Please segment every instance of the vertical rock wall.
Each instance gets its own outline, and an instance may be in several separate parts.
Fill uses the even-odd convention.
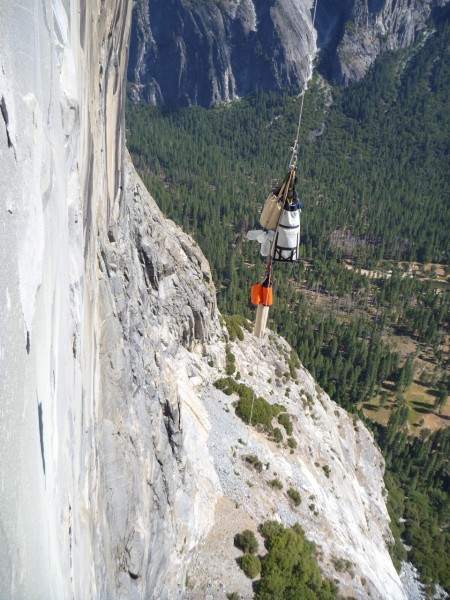
[[[317,27],[323,30],[322,43],[326,48],[328,76],[339,84],[347,84],[363,77],[379,55],[385,51],[406,48],[416,42],[421,34],[427,30],[427,21],[434,9],[448,4],[448,0],[356,0],[350,1],[346,0],[336,11],[336,7],[330,7],[326,14],[320,13]],[[321,0],[327,4],[329,0]],[[330,18],[334,14],[334,21]]]
[[[8,265],[0,277],[0,353],[2,380],[0,434],[3,448],[0,459],[0,596],[6,598],[55,598],[95,596],[97,588],[93,558],[97,535],[91,507],[96,482],[95,418],[99,400],[97,286],[97,230],[107,233],[106,225],[120,198],[124,133],[123,118],[123,79],[127,54],[127,41],[131,6],[128,1],[90,3],[58,0],[11,2],[2,0],[0,26],[0,86],[2,113],[0,145],[1,176],[0,213],[2,263]]]
[[[379,54],[384,51],[408,47],[427,29],[427,22],[433,10],[448,4],[448,0],[284,0],[219,0],[212,2],[197,0],[136,0],[133,16],[131,48],[128,76],[132,101],[143,100],[152,104],[187,106],[193,104],[208,106],[235,99],[258,89],[296,93],[303,88],[311,73],[311,62],[317,46],[321,49],[321,69],[332,82],[347,84],[364,76]],[[317,11],[314,29],[311,21],[316,7]]]
[[[181,0],[138,0],[135,4],[128,78],[133,87],[131,93],[134,100],[144,100],[153,104],[199,105],[208,106],[235,99],[247,93],[262,89],[299,91],[311,74],[311,56],[316,49],[310,12],[311,6],[310,0],[240,0],[209,2],[194,0],[188,3]]]
[[[127,0],[90,3],[60,0],[16,3],[3,0],[0,27],[0,69],[1,251],[5,268],[0,277],[0,366],[3,379],[0,430],[0,594],[0,598],[171,598],[182,594],[188,552],[212,523],[215,499],[221,488],[205,447],[209,421],[192,384],[203,368],[199,358],[208,339],[219,335],[214,289],[208,265],[193,241],[164,220],[129,165],[125,175],[124,86],[131,7]]]

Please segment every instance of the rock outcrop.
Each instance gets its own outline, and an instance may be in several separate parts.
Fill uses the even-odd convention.
[[[404,48],[414,43],[425,29],[432,10],[448,4],[448,0],[318,0],[315,25],[313,29],[314,3],[309,0],[219,0],[213,2],[199,0],[137,0],[134,9],[129,67],[130,97],[136,102],[142,100],[152,104],[186,106],[193,104],[208,106],[235,99],[257,89],[294,92],[302,90],[311,73],[312,60],[318,46],[322,53],[321,68],[331,81],[342,84],[362,78],[381,51]]]
[[[198,0],[140,0],[135,4],[128,76],[131,86],[131,96],[135,101],[142,99],[152,104],[185,105],[197,104],[207,106],[230,100],[259,89],[299,91],[311,74],[311,58],[315,48],[309,0],[220,0],[213,2]]]
[[[407,47],[417,41],[420,35],[427,31],[427,22],[433,9],[448,3],[448,0],[438,0],[434,1],[426,0],[379,0],[375,1],[365,0],[355,0],[345,13],[343,26],[336,49],[329,66],[331,77],[339,84],[347,84],[352,81],[361,79],[366,73],[380,53],[389,50],[396,50]]]
[[[192,549],[213,523],[215,502],[221,488],[206,447],[208,418],[193,385],[207,343],[222,337],[215,302],[215,292],[208,264],[193,240],[184,234],[171,222],[164,219],[128,162],[125,196],[117,220],[112,222],[107,239],[103,239],[99,255],[99,316],[101,325],[98,335],[100,383],[96,443],[101,460],[98,465],[97,486],[99,525],[102,532],[102,553],[110,558],[103,574],[107,584],[107,597],[115,597],[118,590],[125,597],[173,598],[182,596],[186,560]],[[102,564],[100,555],[95,564]]]
[[[386,545],[391,539],[385,502],[385,491],[383,482],[384,460],[374,444],[372,436],[357,418],[353,418],[331,401],[302,366],[292,369],[292,350],[286,342],[270,331],[262,341],[246,332],[243,340],[231,344],[239,382],[252,388],[256,396],[284,406],[293,424],[290,444],[287,433],[275,418],[272,425],[283,430],[283,442],[274,442],[259,428],[245,426],[235,415],[236,395],[229,396],[211,386],[203,389],[202,398],[207,409],[211,426],[208,444],[227,501],[217,503],[216,521],[209,535],[194,554],[189,570],[190,580],[189,600],[211,597],[225,599],[227,593],[238,591],[241,598],[252,598],[251,584],[236,565],[236,559],[241,553],[233,547],[233,535],[249,528],[256,532],[258,524],[270,519],[277,519],[290,526],[299,521],[308,536],[316,545],[316,553],[324,575],[338,582],[343,597],[400,599],[405,598],[399,578],[393,567]],[[300,492],[301,504],[296,507],[289,498],[288,489]],[[244,459],[248,454],[258,458],[262,469],[256,469]]]

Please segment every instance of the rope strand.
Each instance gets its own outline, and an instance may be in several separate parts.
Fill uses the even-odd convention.
[[[291,148],[292,153],[290,162],[289,167],[291,170],[295,168],[297,163],[298,156],[299,142],[301,125],[305,94],[306,88],[301,94],[302,98],[300,107],[298,124],[296,136],[293,146]],[[314,30],[315,23],[318,0],[315,0],[314,5],[314,11],[313,13],[312,26]]]

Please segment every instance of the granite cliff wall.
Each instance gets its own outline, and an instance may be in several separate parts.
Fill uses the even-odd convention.
[[[259,89],[290,90],[299,91],[311,74],[311,57],[315,48],[309,0],[221,0],[214,2],[171,0],[139,0],[134,7],[132,38],[128,77],[132,85],[131,96],[135,101],[142,99],[153,104],[200,105],[207,106],[230,100]]]
[[[339,84],[347,84],[364,76],[370,66],[382,51],[408,47],[427,29],[427,20],[434,9],[448,4],[448,0],[318,0],[315,24],[313,29],[314,3],[310,0],[219,0],[212,2],[177,0],[138,0],[134,7],[128,75],[131,99],[136,102],[141,100],[154,104],[187,106],[193,104],[208,106],[235,99],[258,89],[295,93],[302,90],[312,71],[312,61],[318,47],[321,51],[321,69],[330,80]]]
[[[418,40],[421,34],[426,33],[428,28],[427,22],[433,10],[448,3],[446,0],[416,0],[412,2],[405,0],[379,0],[375,1],[365,0],[356,0],[346,9],[344,21],[341,25],[341,29],[337,37],[338,41],[337,46],[330,57],[329,72],[332,78],[339,84],[347,84],[352,81],[361,79],[380,53],[390,50],[396,50],[408,47]]]
[[[97,266],[99,246],[97,235],[106,236],[110,218],[120,203],[123,180],[124,125],[123,116],[123,81],[126,64],[131,5],[127,0],[112,3],[75,1],[11,2],[1,1],[0,38],[0,85],[2,117],[0,130],[2,262],[0,316],[1,325],[0,352],[2,382],[0,435],[2,439],[0,523],[0,597],[5,598],[44,598],[95,597],[103,585],[104,555],[96,562],[101,534],[96,523],[95,498],[98,476],[97,418],[99,403],[98,335],[99,325]]]

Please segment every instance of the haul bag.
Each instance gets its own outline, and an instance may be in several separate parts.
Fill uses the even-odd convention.
[[[262,227],[268,230],[275,230],[277,226],[279,221],[280,215],[283,205],[283,200],[278,198],[273,192],[267,198],[260,216],[260,223]]]
[[[273,288],[264,286],[261,282],[252,286],[251,291],[251,300],[252,304],[257,305],[271,306],[273,302]]]
[[[274,244],[273,260],[280,262],[293,262],[298,260],[299,256],[300,230],[300,206],[297,202],[290,204],[286,204],[284,208],[280,219]]]
[[[262,227],[268,230],[276,230],[279,222],[280,216],[285,200],[286,185],[288,187],[288,180],[285,180],[279,189],[274,192],[271,192],[267,198],[260,217],[260,223]]]

